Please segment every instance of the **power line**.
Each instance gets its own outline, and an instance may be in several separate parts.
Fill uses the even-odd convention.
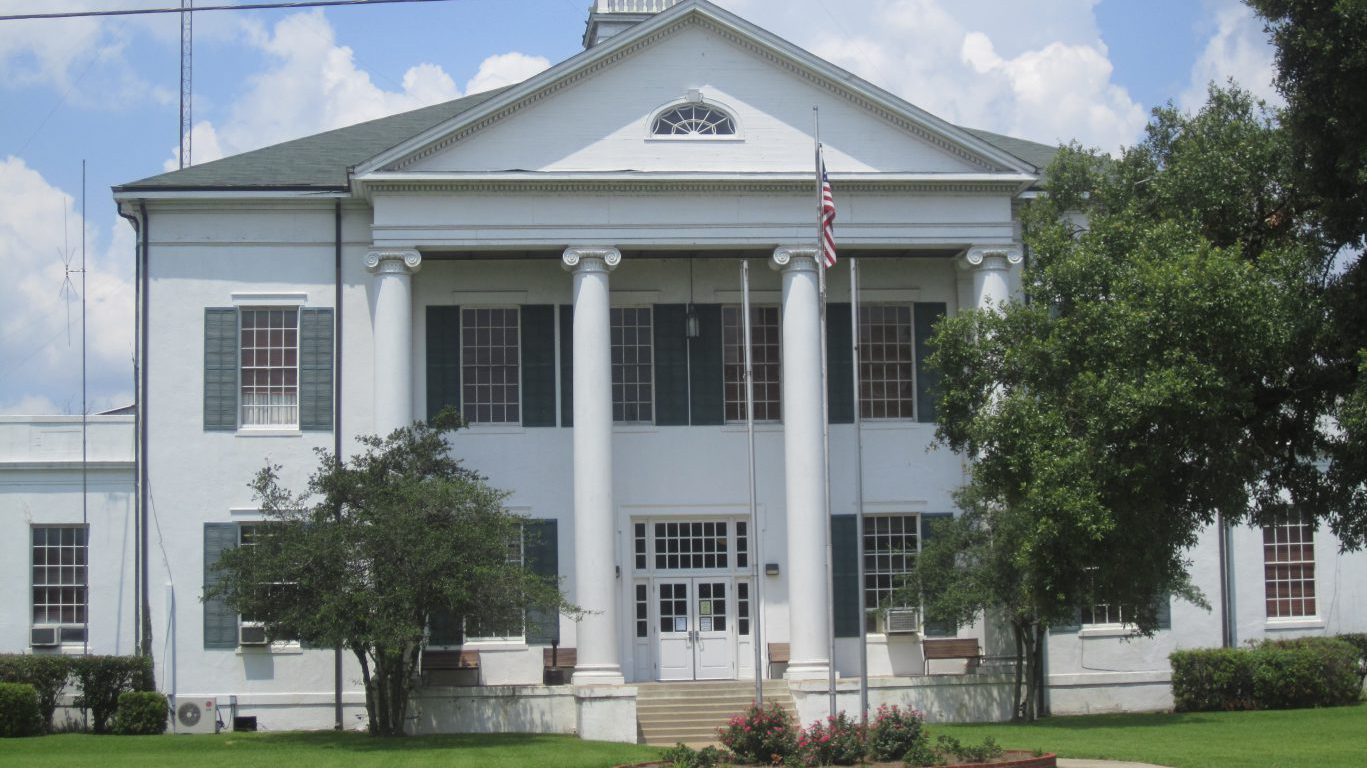
[[[407,3],[449,2],[451,0],[299,0],[287,2],[268,2],[206,6],[197,6],[190,8],[174,7],[93,11],[76,11],[6,15],[0,16],[0,21],[11,21],[24,20],[143,15],[210,11],[241,10],[292,9],[316,7],[377,5]]]

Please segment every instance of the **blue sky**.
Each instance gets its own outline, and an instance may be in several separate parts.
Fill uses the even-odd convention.
[[[63,298],[66,259],[78,260],[82,226],[87,241],[90,409],[96,411],[132,402],[132,231],[115,213],[109,188],[173,168],[178,137],[179,20],[173,15],[55,21],[0,22],[0,258],[8,278],[0,283],[0,413],[78,413],[80,408],[79,305]],[[1111,151],[1137,141],[1149,110],[1170,100],[1188,109],[1199,106],[1209,81],[1231,78],[1265,98],[1271,98],[1272,55],[1259,23],[1234,0],[721,0],[717,3],[950,121],[1049,143],[1074,139]],[[453,0],[435,3],[318,10],[211,12],[196,15],[194,73],[195,161],[200,162],[520,80],[579,51],[589,0]],[[176,5],[175,0],[0,0],[0,13]],[[80,210],[82,159],[87,165],[86,216]]]

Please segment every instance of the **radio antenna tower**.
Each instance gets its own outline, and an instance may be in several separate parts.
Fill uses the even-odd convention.
[[[180,95],[180,142],[179,163],[181,170],[191,165],[192,147],[192,83],[193,61],[193,0],[181,0]]]

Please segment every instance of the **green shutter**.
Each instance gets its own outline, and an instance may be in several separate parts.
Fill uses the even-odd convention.
[[[573,427],[573,305],[559,305],[560,337],[561,427]]]
[[[725,423],[721,305],[709,304],[694,305],[694,310],[699,320],[700,336],[689,340],[691,404],[691,425],[720,425]]]
[[[330,431],[333,426],[333,355],[334,343],[333,308],[307,308],[300,311],[299,326],[299,375],[300,429]]]
[[[851,318],[851,305],[847,303],[828,303],[826,310],[828,382],[828,410],[830,423],[853,423],[853,360]]]
[[[1164,595],[1157,599],[1155,605],[1157,620],[1157,628],[1161,630],[1168,630],[1172,628],[1171,613],[1171,599],[1170,595]]]
[[[427,418],[429,422],[443,407],[450,406],[460,409],[460,312],[458,306],[427,306],[426,311],[426,364]]]
[[[957,635],[957,625],[951,621],[937,621],[928,611],[923,623],[926,637],[952,637]],[[948,520],[953,517],[952,513],[921,513],[920,518],[920,526],[921,546],[923,546],[934,538],[934,527],[940,521]]]
[[[858,637],[860,632],[862,597],[858,579],[858,523],[855,515],[832,515],[830,525],[832,560],[832,598],[834,609],[834,632],[836,637]]]
[[[554,324],[555,320],[555,309],[553,305],[524,305],[521,310],[522,425],[526,427],[554,427],[556,423],[556,380]]]
[[[203,601],[203,643],[205,649],[235,649],[238,645],[238,614],[232,611],[223,598],[217,597]],[[213,568],[224,551],[238,546],[238,525],[234,523],[204,523],[204,586],[206,591],[220,581],[223,576]]]
[[[234,308],[206,308],[204,331],[204,371],[203,416],[205,430],[236,430],[238,425],[238,311]]]
[[[559,585],[557,520],[528,520],[524,525],[524,543],[527,569],[551,583]],[[559,643],[559,613],[553,609],[532,609],[527,612],[526,623],[526,642],[530,645],[547,645]]]
[[[916,408],[918,422],[931,423],[936,422],[937,403],[939,395],[940,376],[939,372],[930,370],[926,364],[926,358],[931,354],[930,341],[935,323],[946,314],[946,304],[941,302],[923,303],[914,303],[914,356],[915,360],[917,397]]]
[[[663,426],[688,425],[689,419],[688,340],[686,336],[686,306],[679,304],[653,306],[654,326],[655,424]]]

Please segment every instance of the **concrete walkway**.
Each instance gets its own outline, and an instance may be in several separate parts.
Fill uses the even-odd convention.
[[[1161,765],[1153,765],[1146,763],[1120,763],[1114,760],[1075,760],[1071,757],[1058,757],[1058,768],[1162,768]]]

